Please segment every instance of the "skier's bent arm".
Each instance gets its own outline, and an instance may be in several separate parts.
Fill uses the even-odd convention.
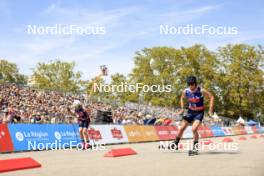
[[[182,94],[180,99],[180,103],[181,109],[178,113],[178,115],[182,114],[184,111],[184,101],[185,95],[185,91],[182,91]]]
[[[214,101],[214,97],[210,92],[205,89],[202,89],[202,93],[208,97],[209,97],[210,101],[209,106],[209,114],[211,117],[213,113]]]

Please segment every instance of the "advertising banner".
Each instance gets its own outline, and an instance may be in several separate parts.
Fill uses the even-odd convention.
[[[175,138],[171,135],[170,129],[166,126],[154,126],[154,127],[156,131],[157,137],[158,135],[159,140],[170,140]]]
[[[225,136],[234,135],[234,133],[231,127],[222,127],[222,129],[224,132]]]
[[[167,126],[168,130],[169,130],[170,136],[172,139],[176,139],[176,137],[178,133],[178,127],[176,126]]]
[[[120,125],[109,125],[109,132],[111,132],[107,134],[111,134],[111,141],[108,143],[126,143],[128,142],[128,138],[124,128],[124,126]]]
[[[249,126],[245,126],[245,128],[247,132],[247,134],[253,134],[253,131],[251,127]]]
[[[74,131],[73,125],[57,124],[8,124],[8,126],[14,147],[15,152],[16,151],[33,150],[43,150],[55,148],[62,148],[62,147],[66,148],[70,145],[75,146],[73,145],[77,145],[79,139],[78,135],[78,131]]]
[[[51,136],[45,125],[37,124],[8,124],[8,126],[12,140],[14,146],[14,150],[17,151],[33,150],[37,150],[38,148],[45,149],[46,147],[45,143],[51,143],[56,138],[53,136]]]
[[[257,127],[255,126],[250,127],[252,128],[253,133],[258,133],[259,131]]]
[[[192,127],[190,126],[188,126],[185,131],[183,135],[183,138],[188,138],[186,139],[190,138],[193,138]]]
[[[237,127],[231,127],[234,133],[234,135],[240,135],[241,133],[240,134],[240,129]]]
[[[109,144],[120,143],[124,143],[128,142],[128,139],[125,131],[123,126],[119,125],[91,125],[89,129],[88,130],[88,135],[90,140],[90,144]]]
[[[258,129],[259,134],[260,133],[264,133],[264,127],[257,127]]]
[[[239,126],[238,129],[239,130],[241,135],[243,135],[247,134],[247,133],[246,129],[242,126]]]
[[[75,126],[78,126],[74,124],[43,124],[43,128],[47,128],[46,129],[50,134],[50,139],[54,144],[54,142],[58,142],[63,145],[63,148],[66,148],[70,146],[73,147],[77,145],[78,143],[82,143],[81,142],[79,135],[79,131],[77,130],[76,130]],[[57,148],[62,148],[62,146],[58,146]]]
[[[80,143],[79,128],[77,124],[4,124],[0,124],[0,152],[18,151],[35,150],[44,150],[56,148],[67,148],[71,145],[73,147]],[[91,125],[88,130],[89,140],[90,138],[90,144],[112,144],[116,143],[139,142],[147,141],[170,140],[175,139],[178,132],[178,127],[174,126],[150,126],[128,125],[123,126],[121,125]],[[221,136],[228,135],[241,134],[264,133],[264,127],[248,127],[250,126],[242,127],[228,127],[212,126],[211,128],[204,126],[199,128],[198,132],[201,137]],[[192,127],[188,126],[183,135],[183,138],[193,138]]]
[[[225,134],[221,127],[219,126],[212,126],[211,129],[215,137],[216,135],[216,137],[219,136],[225,136]]]
[[[137,142],[144,141],[144,134],[141,130],[141,127],[137,125],[125,125],[124,128],[126,132],[128,139],[129,142]]]
[[[200,126],[198,129],[199,136],[202,138],[213,137],[214,136],[212,131],[211,130],[208,126]]]
[[[0,152],[10,152],[14,150],[13,145],[10,134],[8,128],[9,127],[5,124],[0,124]]]
[[[144,141],[155,141],[159,140],[159,137],[158,137],[155,129],[154,126],[140,126],[141,130],[143,134]]]

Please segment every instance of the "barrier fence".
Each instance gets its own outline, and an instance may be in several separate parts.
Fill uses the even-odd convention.
[[[6,152],[21,151],[39,150],[40,146],[44,150],[63,147],[76,146],[81,142],[80,139],[78,125],[74,124],[0,124],[0,153]],[[88,131],[91,144],[113,144],[139,142],[170,140],[175,139],[179,128],[175,126],[150,126],[128,125],[123,126],[121,125],[91,125]],[[227,127],[213,126],[209,127],[205,126],[201,126],[198,130],[199,136],[202,138],[247,134],[260,133],[264,133],[264,127]],[[192,133],[191,126],[189,126],[184,133],[183,138],[192,138],[193,134]]]

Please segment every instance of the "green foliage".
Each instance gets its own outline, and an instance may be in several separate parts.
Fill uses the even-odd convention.
[[[14,63],[9,62],[5,60],[0,60],[0,83],[3,83],[7,82],[12,83],[25,85],[27,82],[27,77],[24,75],[19,73],[19,71],[16,64]]]
[[[138,93],[134,93],[129,91],[125,92],[116,92],[118,91],[111,93],[111,99],[121,101],[119,102],[124,103],[128,101],[131,102],[136,102],[138,99]],[[110,85],[121,85],[122,83],[125,84],[132,84],[132,81],[127,78],[124,75],[117,73],[113,75],[111,75],[111,81]]]
[[[240,44],[242,45],[230,45],[220,48],[219,49],[218,57],[222,62],[221,78],[218,79],[218,84],[222,92],[221,97],[223,102],[222,103],[223,107],[222,108],[225,114],[232,115],[238,115],[238,114],[250,117],[256,116],[255,110],[258,109],[258,111],[264,111],[263,107],[264,89],[264,80],[263,78],[264,74],[263,69],[261,69],[264,60],[263,55],[263,50],[260,46],[256,47]]]
[[[144,49],[140,52],[136,52],[135,63],[135,67],[131,75],[132,79],[149,85],[153,84],[164,85],[172,85],[173,91],[169,93],[153,93],[149,92],[144,94],[145,101],[149,101],[153,104],[157,105],[172,106],[177,106],[179,102],[179,98],[183,89],[187,86],[185,80],[188,75],[196,75],[199,79],[203,85],[203,87],[212,88],[213,84],[210,83],[212,79],[216,76],[216,70],[218,63],[216,59],[215,54],[207,50],[204,46],[200,45],[195,45],[189,48],[183,48],[179,49],[164,47],[156,47],[152,48]]]
[[[251,118],[255,117],[257,112],[262,112],[264,115],[264,75],[263,70],[264,56],[264,52],[261,46],[252,46],[241,44],[236,45],[228,45],[219,49],[215,52],[209,51],[204,45],[197,45],[187,48],[183,47],[179,49],[167,47],[160,47],[146,48],[136,53],[134,60],[135,66],[130,76],[134,82],[141,82],[144,84],[169,84],[173,86],[173,91],[169,93],[143,93],[144,101],[149,102],[155,105],[170,106],[178,106],[180,94],[186,86],[186,77],[190,75],[196,75],[201,86],[212,92],[215,97],[215,110],[223,115],[231,117],[236,117],[240,115]]]
[[[32,79],[33,77],[34,86],[38,88],[45,89],[55,90],[67,92],[76,92],[80,89],[81,81],[81,73],[79,72],[75,72],[74,69],[76,65],[74,62],[64,62],[57,60],[53,61],[48,62],[50,63],[38,63],[36,68],[33,70],[33,74]]]
[[[48,63],[38,63],[37,67],[33,70],[33,77],[34,86],[44,89],[51,89],[74,92],[80,90],[80,87],[84,87],[90,98],[97,97],[95,98],[107,99],[113,102],[116,101],[123,103],[127,101],[146,103],[154,105],[175,107],[179,107],[179,99],[182,91],[186,86],[186,77],[190,75],[196,76],[200,85],[210,91],[215,96],[215,110],[221,115],[237,118],[239,115],[250,118],[256,117],[261,112],[259,119],[264,119],[264,49],[260,46],[253,46],[242,44],[232,45],[228,45],[219,48],[213,52],[207,49],[205,46],[197,44],[186,48],[159,47],[145,48],[135,53],[133,70],[127,77],[121,74],[115,74],[111,76],[111,81],[109,85],[119,85],[122,83],[132,84],[141,83],[145,85],[172,85],[172,91],[167,93],[149,92],[101,92],[94,92],[93,87],[94,83],[106,84],[100,75],[90,81],[81,81],[81,73],[74,71],[75,66],[74,62],[69,63],[56,60]],[[26,84],[26,77],[18,72],[17,66],[4,60],[0,60],[0,82],[9,82]],[[205,105],[208,106],[208,100]]]

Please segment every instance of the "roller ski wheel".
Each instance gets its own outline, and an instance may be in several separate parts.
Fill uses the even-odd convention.
[[[199,155],[198,150],[189,150],[188,153],[189,157],[190,156],[198,155],[198,153]]]
[[[87,150],[92,148],[92,145],[91,145],[87,143],[86,143],[82,145],[82,150]]]
[[[160,145],[159,144],[158,149],[164,149],[166,148],[162,145]]]

